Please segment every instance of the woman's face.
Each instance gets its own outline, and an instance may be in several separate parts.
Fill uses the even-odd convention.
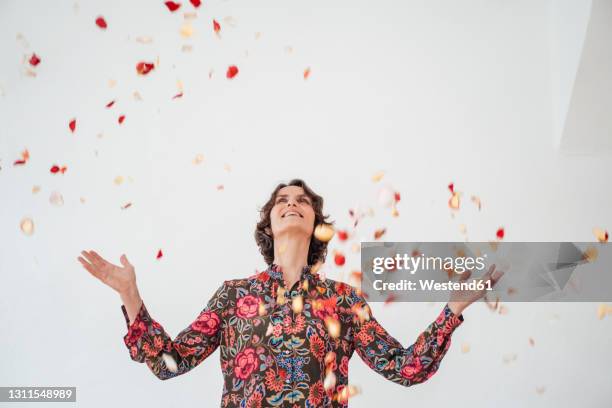
[[[301,232],[308,237],[313,235],[315,215],[311,199],[304,191],[302,187],[294,186],[286,186],[278,191],[275,198],[275,203],[271,210],[270,214],[272,231],[273,237],[289,231],[296,232]]]

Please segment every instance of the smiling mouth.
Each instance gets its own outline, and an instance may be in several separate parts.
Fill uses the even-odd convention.
[[[300,214],[294,211],[290,211],[286,213],[282,216],[282,218],[294,216],[298,216],[298,217],[302,218],[304,217]]]

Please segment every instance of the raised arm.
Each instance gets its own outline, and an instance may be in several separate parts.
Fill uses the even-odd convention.
[[[368,366],[389,380],[404,386],[410,386],[425,381],[435,374],[439,367],[440,363],[450,346],[452,333],[463,321],[463,316],[454,314],[447,304],[433,322],[421,333],[413,344],[406,348],[386,331],[372,315],[363,297],[356,295],[357,301],[355,306],[356,310],[365,310],[367,313],[360,313],[361,318],[355,318],[354,335],[353,339],[355,350]]]
[[[152,318],[143,302],[132,324],[125,305],[121,306],[128,331],[124,338],[124,342],[128,349],[132,360],[139,362],[145,362],[151,371],[161,380],[169,379],[184,374],[198,365],[217,349],[220,343],[224,310],[227,303],[227,287],[225,282],[215,293],[206,306],[192,323],[184,329],[173,339],[168,334],[161,325]]]

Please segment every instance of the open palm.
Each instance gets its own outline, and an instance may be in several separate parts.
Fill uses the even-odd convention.
[[[124,293],[135,285],[136,277],[134,268],[128,260],[126,256],[122,255],[120,259],[122,266],[115,265],[102,258],[96,251],[81,251],[83,257],[79,256],[77,259],[81,262],[82,266],[94,276],[119,293]]]

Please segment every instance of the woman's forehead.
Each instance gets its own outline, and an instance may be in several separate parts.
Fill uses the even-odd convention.
[[[287,195],[291,196],[291,195],[295,196],[300,195],[305,195],[305,193],[302,187],[296,186],[287,186],[282,188],[278,191],[276,195],[278,196],[283,195]]]

